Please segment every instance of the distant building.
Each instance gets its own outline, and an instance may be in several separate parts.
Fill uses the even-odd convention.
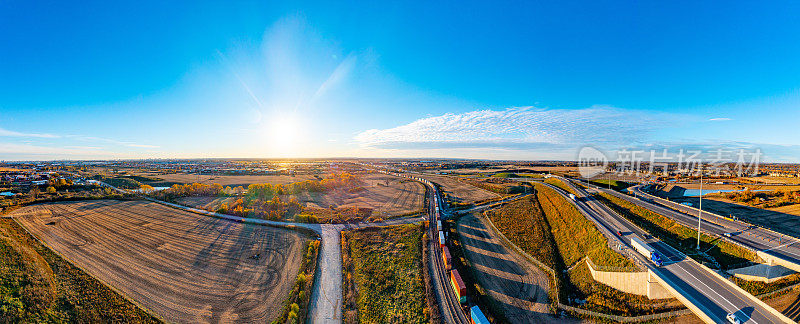
[[[771,171],[767,174],[770,176],[775,177],[796,177],[800,176],[800,174],[792,172],[782,171]]]

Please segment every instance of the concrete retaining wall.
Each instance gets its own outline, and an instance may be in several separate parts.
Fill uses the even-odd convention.
[[[757,255],[765,261],[769,266],[775,265],[779,265],[795,271],[800,273],[800,265],[788,261],[781,258],[776,257],[762,251],[756,251]]]
[[[591,262],[587,259],[586,263],[594,280],[624,292],[639,295],[646,296],[650,299],[663,299],[675,297],[666,289],[651,275],[651,271],[641,272],[612,272],[595,270]]]

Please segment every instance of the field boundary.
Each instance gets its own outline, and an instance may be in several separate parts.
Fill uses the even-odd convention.
[[[181,205],[167,202],[147,197],[142,199],[177,209],[201,215],[237,222],[293,230],[307,234],[317,238],[321,238],[321,226],[318,224],[294,223],[290,222],[278,222],[259,219],[236,216],[218,213]]]
[[[77,268],[88,276],[94,279],[132,303],[148,314],[156,318],[162,322],[167,323],[165,319],[151,310],[145,307],[129,296],[96,276],[92,275],[81,266],[69,258],[54,249],[38,237],[29,231],[26,227],[19,223],[15,217],[7,217],[13,219],[13,221],[29,235],[49,250],[63,259],[73,266]]]

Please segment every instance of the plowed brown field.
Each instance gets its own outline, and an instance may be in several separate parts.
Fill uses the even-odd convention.
[[[304,235],[288,230],[232,222],[189,213],[146,201],[124,201],[100,200],[41,204],[22,208],[12,213],[19,223],[47,245],[92,275],[126,295],[140,305],[169,322],[267,322],[278,315],[282,302],[288,295],[300,266]]]

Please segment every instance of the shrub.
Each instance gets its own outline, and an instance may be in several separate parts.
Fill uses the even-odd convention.
[[[345,297],[343,311],[345,322],[382,323],[392,322],[411,323],[428,323],[428,314],[424,311],[426,295],[422,272],[422,230],[420,225],[399,225],[386,227],[343,232],[343,263],[345,279]]]

